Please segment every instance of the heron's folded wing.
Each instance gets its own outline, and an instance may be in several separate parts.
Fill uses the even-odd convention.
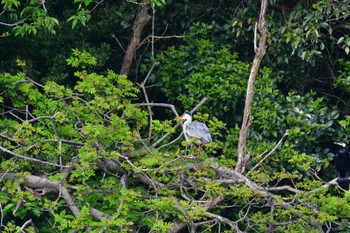
[[[208,128],[204,123],[198,122],[193,122],[189,124],[188,124],[186,128],[187,134],[191,137],[198,138],[196,139],[201,139],[205,140],[206,143],[211,142],[212,140],[209,129]]]

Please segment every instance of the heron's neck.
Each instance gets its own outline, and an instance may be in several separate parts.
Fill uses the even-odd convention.
[[[188,139],[189,141],[189,138],[186,132],[186,128],[188,124],[192,122],[192,118],[190,117],[186,117],[185,119],[187,120],[183,123],[182,127],[183,126],[184,135],[187,141]]]
[[[190,123],[192,122],[192,117],[188,116],[185,117],[186,120],[183,124],[184,127]]]
[[[182,125],[183,129],[184,136],[186,140],[186,141],[190,140],[190,139],[186,132],[186,128],[189,122],[187,119]]]

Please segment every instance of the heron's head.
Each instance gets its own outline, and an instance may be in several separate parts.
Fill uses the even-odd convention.
[[[187,110],[183,113],[184,114],[180,116],[179,119],[182,120],[187,120],[191,121],[192,119],[191,113]]]

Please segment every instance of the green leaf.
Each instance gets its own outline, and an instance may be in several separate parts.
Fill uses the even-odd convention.
[[[32,210],[33,214],[38,217],[40,216],[42,212],[41,211],[41,210],[35,208],[33,209]]]
[[[7,204],[4,208],[3,206],[3,213],[5,214],[9,212],[13,209],[14,209],[14,208],[16,205],[16,203],[11,203]]]
[[[345,38],[346,37],[340,37],[337,42],[337,44],[339,44],[343,42]]]

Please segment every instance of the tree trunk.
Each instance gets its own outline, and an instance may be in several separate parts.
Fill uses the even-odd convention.
[[[253,100],[255,83],[260,65],[262,59],[266,52],[267,30],[265,24],[265,16],[267,8],[267,0],[261,0],[261,6],[260,13],[258,23],[258,28],[260,33],[260,37],[259,46],[256,48],[254,45],[255,54],[248,82],[245,104],[245,106],[242,124],[239,137],[238,148],[238,159],[236,167],[236,171],[240,173],[244,172],[246,164],[249,159],[249,154],[246,148],[247,140],[250,126],[253,120],[253,116],[251,115]],[[256,40],[253,44],[255,45]]]
[[[130,72],[131,65],[137,49],[140,43],[141,36],[144,26],[148,23],[151,18],[151,17],[148,13],[148,9],[149,9],[148,5],[145,4],[144,6],[140,7],[133,25],[133,31],[131,40],[127,48],[125,56],[124,56],[122,65],[120,73],[128,76]]]

